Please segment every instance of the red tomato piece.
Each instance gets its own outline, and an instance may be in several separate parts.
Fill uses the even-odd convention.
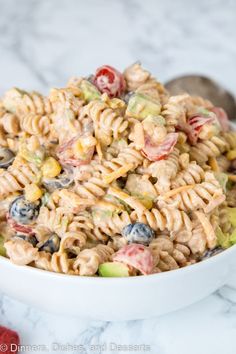
[[[146,247],[140,244],[138,244],[132,243],[134,244],[127,245],[123,247],[113,256],[113,260],[116,261],[124,263],[137,269],[144,275],[151,274],[153,269],[154,265],[153,257],[151,251]]]
[[[65,152],[68,148],[72,148],[73,144],[76,142],[77,138],[78,137],[75,137],[70,140],[66,142],[58,147],[57,152],[59,154]]]
[[[0,353],[10,354],[15,353],[15,354],[18,352],[18,348],[20,341],[19,335],[14,331],[2,326],[0,326]]]
[[[174,147],[177,142],[178,138],[178,133],[169,133],[161,144],[157,145],[155,145],[150,142],[150,138],[148,136],[145,140],[145,146],[141,151],[144,156],[149,160],[152,161],[158,161],[167,158],[168,155],[173,151]]]
[[[60,161],[62,164],[69,165],[74,167],[78,167],[80,166],[89,164],[91,160],[90,156],[89,158],[82,160],[84,159],[69,158],[71,159],[60,159]],[[92,157],[94,152],[94,148],[92,151],[91,149],[91,154],[88,154]]]
[[[198,114],[191,116],[188,120],[187,124],[188,126],[186,132],[191,143],[193,144],[197,142],[199,134],[201,130],[205,124],[213,123],[215,121],[214,117],[204,117],[203,115],[199,115]]]
[[[86,155],[84,158],[80,158],[80,159],[73,156],[73,154],[72,153],[69,157],[67,152],[70,150],[72,151],[73,145],[77,140],[79,138],[75,137],[70,140],[59,147],[57,151],[57,154],[61,163],[64,164],[70,165],[76,167],[83,165],[89,164],[93,156],[95,148],[94,147],[94,146],[87,150]]]
[[[214,107],[210,110],[215,113],[220,124],[223,132],[227,132],[229,129],[229,118],[226,112],[223,108],[219,107]]]
[[[32,228],[31,227],[20,224],[19,224],[8,215],[10,214],[7,214],[7,221],[11,228],[12,228],[17,232],[19,232],[30,235],[34,235],[34,232]]]
[[[96,71],[94,79],[94,83],[101,93],[107,93],[110,98],[122,96],[120,95],[125,91],[126,83],[125,85],[125,80],[123,76],[119,71],[112,67],[108,65],[104,65],[96,70]]]

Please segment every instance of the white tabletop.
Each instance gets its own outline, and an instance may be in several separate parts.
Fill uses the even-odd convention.
[[[0,93],[12,86],[48,92],[50,87],[63,86],[70,76],[91,74],[101,64],[110,64],[121,70],[132,62],[139,60],[160,79],[164,81],[179,74],[186,73],[200,73],[209,75],[236,94],[235,66],[236,60],[236,2],[228,0],[189,1],[185,0],[145,0],[101,0],[71,1],[63,0],[0,0]],[[231,287],[226,287],[202,301],[183,310],[162,317],[148,320],[116,323],[109,323],[68,318],[45,313],[0,294],[0,324],[14,328],[20,333],[22,344],[29,345],[42,345],[41,349],[28,351],[28,353],[42,353],[44,349],[51,353],[81,353],[83,349],[90,353],[124,353],[128,352],[162,354],[236,354],[236,291]],[[121,350],[116,345],[132,345],[145,345],[137,350]],[[96,350],[90,345],[101,345]]]

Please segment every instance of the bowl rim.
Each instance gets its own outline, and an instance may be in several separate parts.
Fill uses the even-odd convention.
[[[5,263],[11,267],[15,268],[17,270],[25,271],[33,274],[37,274],[44,276],[58,279],[62,278],[67,281],[73,281],[85,283],[89,282],[98,283],[105,283],[110,282],[118,284],[122,282],[138,282],[142,281],[148,282],[154,279],[158,278],[165,279],[173,277],[199,269],[208,265],[213,264],[221,259],[221,260],[228,255],[236,251],[236,244],[222,251],[222,252],[202,261],[180,268],[165,272],[157,273],[146,275],[139,276],[121,277],[104,277],[84,276],[58,273],[33,267],[28,265],[19,265],[12,263],[7,257],[0,256],[0,264]]]

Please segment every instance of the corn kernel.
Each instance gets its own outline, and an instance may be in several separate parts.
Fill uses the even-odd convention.
[[[73,150],[75,157],[81,157],[81,154],[82,156],[84,152],[84,148],[80,140],[78,140],[74,143]]]
[[[185,133],[181,132],[179,132],[178,135],[178,143],[182,145],[183,144],[187,141],[187,137]]]
[[[220,169],[217,161],[215,157],[210,157],[209,160],[209,164],[211,168],[214,172],[220,172]]]
[[[55,177],[59,175],[61,171],[61,166],[57,160],[52,157],[48,157],[43,164],[42,169],[43,176],[47,178],[51,178]]]
[[[226,156],[228,160],[231,160],[229,161],[236,159],[236,150],[230,150],[227,154]]]
[[[28,184],[30,185],[26,185],[25,190],[25,197],[27,201],[33,202],[41,198],[42,194],[42,190],[36,185],[38,184]]]
[[[153,205],[153,201],[149,198],[142,197],[138,198],[143,205],[148,209],[152,209]]]

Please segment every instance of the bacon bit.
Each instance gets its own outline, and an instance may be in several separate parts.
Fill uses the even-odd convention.
[[[229,118],[226,112],[223,108],[219,107],[214,107],[210,110],[214,113],[215,113],[218,120],[221,126],[223,132],[225,132],[229,131]]]
[[[121,248],[118,252],[114,254],[113,259],[115,261],[121,262],[126,264],[139,270],[143,275],[151,274],[154,267],[154,262],[152,254],[150,250],[146,247],[140,244],[138,244],[132,243],[134,244],[127,245]]]
[[[12,228],[17,232],[19,232],[30,235],[34,235],[34,232],[32,228],[31,227],[20,224],[19,224],[9,216],[8,212],[6,216],[7,221],[11,228]]]
[[[96,73],[93,81],[94,85],[98,88],[101,93],[107,93],[110,98],[119,97],[125,90],[126,85],[125,80],[123,76],[119,71],[112,67],[108,65],[104,65],[96,70]]]
[[[169,133],[161,144],[157,145],[156,146],[150,143],[150,139],[148,136],[145,140],[145,146],[141,151],[142,153],[148,160],[153,161],[158,161],[167,158],[169,154],[173,151],[174,147],[177,142],[178,138],[178,133]]]

